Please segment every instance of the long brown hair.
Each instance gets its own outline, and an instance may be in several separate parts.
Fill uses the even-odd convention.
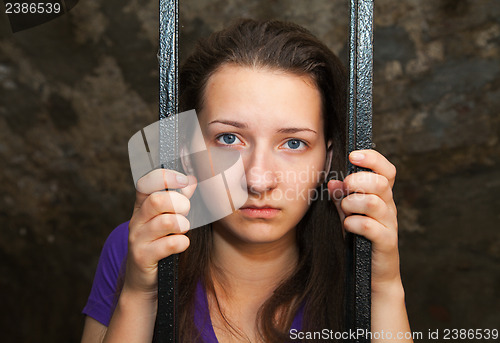
[[[208,79],[223,65],[229,63],[245,67],[270,68],[302,76],[307,75],[313,80],[321,93],[322,99],[326,142],[330,142],[333,153],[331,171],[342,171],[345,163],[346,71],[339,59],[322,43],[307,30],[295,24],[278,21],[260,21],[240,19],[225,29],[215,33],[205,40],[200,42],[182,66],[180,73],[180,110],[196,109],[198,113],[203,109],[204,92]],[[259,332],[264,342],[282,342],[290,340],[288,329],[300,305],[304,303],[303,331],[319,331],[323,329],[343,330],[344,241],[338,214],[324,186],[318,189],[323,192],[312,204],[296,228],[299,256],[297,266],[288,279],[282,282],[259,310],[258,323]],[[212,233],[210,225],[189,232],[190,246],[180,257],[180,318],[179,324],[182,343],[198,342],[199,334],[193,322],[195,290],[198,282],[202,282],[206,290],[216,297],[210,272],[211,265]]]

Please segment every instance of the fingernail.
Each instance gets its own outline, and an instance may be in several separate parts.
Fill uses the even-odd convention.
[[[188,178],[184,175],[183,175],[180,174],[176,176],[176,178],[179,183],[179,184],[183,185],[187,185],[188,183]]]
[[[352,152],[350,155],[351,160],[354,161],[358,162],[364,159],[364,157],[365,157],[363,153],[357,152]]]

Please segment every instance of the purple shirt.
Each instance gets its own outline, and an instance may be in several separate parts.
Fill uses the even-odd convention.
[[[99,260],[91,291],[87,303],[82,312],[84,314],[90,316],[107,327],[114,311],[119,294],[116,289],[119,277],[124,275],[125,267],[125,263],[128,250],[128,228],[129,222],[124,222],[114,229],[107,239],[103,247]],[[214,332],[208,309],[208,303],[205,290],[200,281],[197,286],[195,297],[195,305],[194,322],[202,337],[205,343],[218,343],[216,336]],[[300,331],[302,326],[303,310],[303,305],[296,315],[292,324],[291,328]]]

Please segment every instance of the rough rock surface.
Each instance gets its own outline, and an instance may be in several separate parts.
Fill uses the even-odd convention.
[[[158,2],[149,0],[89,0],[80,2],[69,14],[32,29],[12,34],[4,10],[0,15],[0,226],[0,291],[2,295],[0,310],[2,342],[79,342],[83,320],[80,311],[86,301],[102,244],[112,228],[130,217],[134,195],[127,154],[127,142],[131,134],[157,119],[158,77],[156,54],[157,50]],[[413,330],[424,332],[437,328],[499,328],[500,318],[500,232],[498,228],[500,201],[500,150],[498,142],[500,130],[500,0],[375,0],[374,141],[377,149],[386,155],[399,169],[395,191],[399,212],[401,260],[408,309]],[[181,57],[186,56],[198,38],[222,27],[235,17],[276,18],[294,21],[308,28],[345,59],[349,19],[348,0],[291,1],[287,0],[181,0]]]

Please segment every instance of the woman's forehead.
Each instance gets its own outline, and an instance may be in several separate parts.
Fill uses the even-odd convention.
[[[246,67],[231,65],[224,65],[215,72],[209,79],[205,88],[202,114],[200,120],[206,124],[215,120],[230,120],[244,123],[248,126],[259,126],[263,128],[267,126],[302,126],[315,128],[320,131],[323,124],[321,115],[322,107],[321,95],[313,80],[308,76],[301,76],[275,69]]]

